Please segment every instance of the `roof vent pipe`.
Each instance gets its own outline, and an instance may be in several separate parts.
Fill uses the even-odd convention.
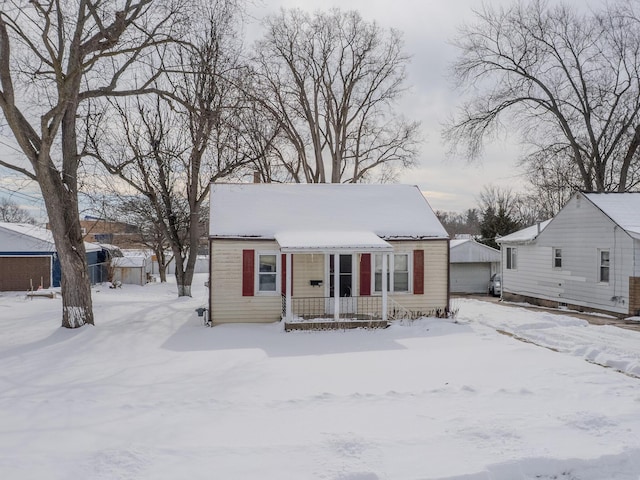
[[[541,231],[541,223],[539,222],[537,222],[537,234],[539,235]]]

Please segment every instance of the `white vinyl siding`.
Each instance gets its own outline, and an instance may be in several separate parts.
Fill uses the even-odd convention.
[[[587,200],[583,198],[577,203],[575,194],[565,208],[551,221],[534,242],[527,244],[517,244],[518,254],[518,270],[503,269],[503,292],[516,294],[620,313],[628,313],[629,277],[634,275],[634,258],[640,258],[640,252],[634,252],[634,240]],[[599,282],[600,263],[599,250],[609,250],[609,284]],[[554,257],[553,249],[562,244],[562,269],[555,269],[549,259]],[[504,252],[509,245],[503,244]]]

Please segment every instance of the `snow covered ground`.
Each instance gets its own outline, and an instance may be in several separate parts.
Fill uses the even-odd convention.
[[[18,294],[0,295],[0,479],[297,479],[366,480],[394,479],[485,480],[559,479],[564,480],[638,480],[640,476],[640,379],[640,333],[609,327],[592,326],[575,318],[470,300],[456,300],[460,310],[457,321],[424,319],[410,326],[396,325],[379,331],[299,332],[284,333],[280,325],[232,325],[204,328],[194,310],[207,302],[203,275],[194,284],[194,298],[177,299],[175,285],[124,286],[120,289],[96,288],[93,295],[97,326],[68,331],[59,328],[60,299],[38,298],[28,301]]]

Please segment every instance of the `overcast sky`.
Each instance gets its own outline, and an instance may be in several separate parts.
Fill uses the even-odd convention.
[[[448,68],[458,52],[450,43],[462,23],[473,18],[473,9],[482,6],[479,0],[265,0],[251,9],[252,16],[259,18],[283,8],[297,7],[312,12],[316,10],[338,7],[344,10],[356,9],[367,20],[374,20],[382,26],[396,28],[404,32],[405,52],[411,56],[411,62],[408,68],[408,83],[411,87],[400,105],[400,109],[408,118],[421,121],[425,140],[416,168],[406,172],[398,179],[403,183],[416,184],[423,190],[434,209],[460,212],[476,206],[478,194],[486,184],[512,187],[514,191],[524,190],[526,183],[516,165],[521,151],[514,138],[506,138],[488,145],[481,161],[469,164],[466,158],[447,156],[447,149],[441,140],[441,125],[454,111],[459,102],[459,96],[448,78]],[[260,27],[257,22],[247,27],[248,37],[259,36]],[[486,2],[492,5],[512,4],[512,0],[493,0]]]
[[[526,184],[517,165],[521,150],[514,138],[505,138],[488,145],[481,161],[470,164],[465,157],[447,157],[447,149],[441,139],[441,125],[454,112],[459,102],[460,92],[456,92],[447,76],[449,66],[458,52],[450,43],[462,23],[473,18],[472,9],[481,7],[480,0],[262,0],[248,0],[254,3],[249,9],[250,16],[255,19],[247,25],[247,48],[261,33],[259,19],[284,7],[298,7],[308,11],[338,7],[344,10],[357,9],[366,20],[374,20],[384,27],[394,27],[404,32],[405,52],[412,57],[408,70],[408,84],[411,88],[398,107],[407,118],[422,122],[424,142],[417,167],[401,175],[400,182],[418,185],[423,190],[434,209],[459,212],[476,207],[478,194],[486,184],[511,187],[515,192],[526,189]],[[20,203],[33,204],[36,216],[44,215],[42,202],[31,201],[38,193],[23,188],[14,199]],[[6,169],[0,172],[0,194],[7,192]],[[513,0],[487,0],[490,5],[511,4]]]

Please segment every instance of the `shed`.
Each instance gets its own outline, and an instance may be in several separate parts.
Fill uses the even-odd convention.
[[[488,283],[492,275],[500,271],[500,251],[469,238],[470,239],[455,239],[450,241],[450,288],[452,293],[487,293],[487,289]]]
[[[52,234],[49,230],[37,226],[26,224],[0,222],[0,291],[26,291],[31,289],[56,287],[60,287],[61,271]],[[101,249],[98,245],[85,242],[88,265],[98,265]]]
[[[127,255],[120,257],[115,257],[111,259],[111,264],[113,271],[113,281],[117,281],[123,284],[145,285],[149,280],[152,268],[152,261],[150,256],[144,253],[140,253],[135,255]]]
[[[289,322],[315,318],[344,319],[381,319],[446,313],[449,305],[448,284],[448,236],[421,192],[416,186],[401,185],[331,184],[213,184],[211,189],[210,248],[210,292],[209,307],[213,324],[232,322],[273,322],[284,318]]]

